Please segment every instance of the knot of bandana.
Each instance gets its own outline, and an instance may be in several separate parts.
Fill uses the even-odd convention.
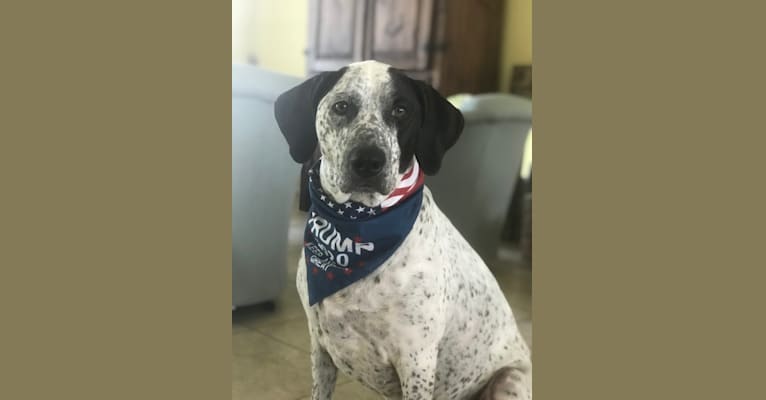
[[[309,172],[309,192],[311,203],[307,224],[304,235],[304,244],[309,300],[309,305],[313,305],[325,298],[367,276],[384,263],[399,246],[410,231],[418,215],[422,201],[423,174],[415,159],[409,170],[405,173],[393,192],[378,207],[368,207],[361,203],[350,201],[338,205],[322,190],[319,178],[320,159]]]

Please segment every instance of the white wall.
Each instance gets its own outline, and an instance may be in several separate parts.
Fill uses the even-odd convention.
[[[504,24],[501,43],[501,56],[500,75],[499,80],[500,84],[499,91],[508,92],[509,88],[512,66],[518,64],[532,64],[532,0],[506,0],[505,9]]]
[[[308,20],[308,0],[232,0],[232,63],[246,63],[254,58],[261,67],[296,76],[305,76],[306,60],[304,52],[307,46]]]

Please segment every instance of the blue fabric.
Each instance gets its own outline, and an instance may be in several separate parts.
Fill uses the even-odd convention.
[[[313,305],[325,298],[367,276],[373,272],[385,262],[401,244],[412,228],[419,213],[422,201],[422,186],[412,195],[390,208],[384,210],[379,207],[371,208],[356,202],[337,204],[322,191],[316,165],[309,173],[309,190],[311,205],[304,237],[304,246],[309,299],[309,305]]]

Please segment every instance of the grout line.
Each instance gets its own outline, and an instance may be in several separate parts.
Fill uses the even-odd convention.
[[[253,327],[252,330],[263,335],[268,337],[295,350],[297,350],[305,354],[310,354],[310,352],[303,349],[292,344],[286,342],[281,339],[259,329],[261,328]],[[288,319],[275,324],[273,325],[278,326],[291,322],[303,317],[293,317],[295,318]]]
[[[233,322],[232,324],[232,328],[235,326],[240,327],[238,328],[243,329],[249,331],[255,331],[255,329],[250,327],[246,325],[241,323],[237,323]],[[232,334],[234,330],[232,329]]]

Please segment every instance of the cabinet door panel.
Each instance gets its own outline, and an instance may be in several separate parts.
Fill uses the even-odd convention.
[[[499,71],[501,42],[506,0],[446,0],[444,12],[439,14],[443,21],[443,49],[434,56],[434,69],[439,72],[436,78],[440,93],[447,96],[459,93],[480,93],[497,91]]]
[[[423,70],[428,68],[429,58],[428,46],[430,41],[432,26],[433,0],[370,0],[370,10],[368,18],[367,41],[365,57],[388,63],[398,68],[413,70]]]
[[[355,61],[361,60],[363,56],[364,34],[364,22],[366,1],[354,0],[310,0],[309,27],[309,47],[307,56],[308,70],[334,70]]]

